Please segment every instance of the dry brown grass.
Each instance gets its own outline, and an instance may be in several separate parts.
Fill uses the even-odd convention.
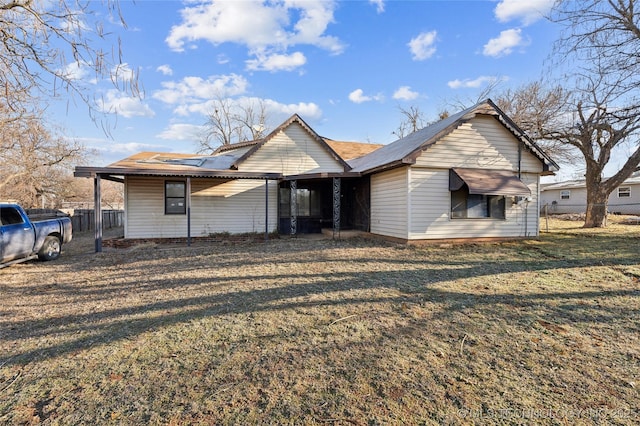
[[[444,247],[408,247],[358,239],[345,241],[274,240],[268,243],[212,244],[192,248],[156,246],[92,254],[91,235],[77,237],[57,262],[31,262],[0,270],[0,423],[97,424],[458,424],[463,423],[637,424],[640,381],[640,226],[614,225],[605,230],[583,230],[578,223],[553,222],[552,230],[538,241]]]

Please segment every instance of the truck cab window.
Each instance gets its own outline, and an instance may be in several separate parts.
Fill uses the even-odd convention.
[[[23,218],[15,208],[5,207],[0,208],[0,224],[5,225],[20,224],[24,222]]]

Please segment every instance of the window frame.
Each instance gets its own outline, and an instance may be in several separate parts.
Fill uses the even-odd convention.
[[[571,190],[566,189],[564,190],[560,190],[560,199],[563,200],[570,200],[571,198]]]
[[[164,183],[164,215],[186,215],[186,202],[187,204],[186,195],[186,181],[180,180],[166,180]],[[182,196],[170,196],[168,188],[169,185],[176,185],[179,184],[182,186]],[[177,208],[171,209],[169,203],[170,199],[178,202]],[[182,205],[179,204],[179,200],[182,200]]]
[[[629,186],[622,186],[617,188],[617,194],[618,198],[630,198],[631,196],[631,187]],[[622,192],[620,191],[623,190]],[[620,195],[623,194],[625,195]]]
[[[0,226],[4,226],[21,225],[26,223],[24,218],[20,212],[16,207],[10,206],[0,207]],[[12,219],[19,218],[19,221],[4,221],[1,217]],[[14,213],[12,214],[7,214],[8,210]]]
[[[455,220],[506,220],[506,197],[501,195],[469,194],[468,186],[465,184],[459,189],[454,191],[450,191],[450,219]],[[469,216],[470,212],[477,212],[482,211],[482,215],[475,215]],[[464,201],[464,207],[460,208],[458,204],[454,205],[454,203],[459,203]],[[469,205],[470,200],[472,205]],[[496,210],[495,206],[499,207]]]

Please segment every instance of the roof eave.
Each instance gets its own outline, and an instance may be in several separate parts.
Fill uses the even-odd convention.
[[[265,173],[241,172],[230,170],[179,170],[157,169],[116,168],[108,167],[91,167],[77,166],[74,171],[74,177],[94,178],[98,176],[102,177],[111,178],[119,176],[138,176],[161,177],[183,177],[206,178],[221,178],[244,179],[256,179],[279,180],[284,176],[280,173]]]

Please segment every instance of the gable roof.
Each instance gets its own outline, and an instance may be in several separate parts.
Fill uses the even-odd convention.
[[[343,166],[345,171],[351,170],[351,166],[331,148],[324,138],[320,137],[298,114],[293,114],[292,116],[275,129],[268,135],[264,138],[253,142],[255,142],[250,149],[234,162],[231,166],[232,169],[238,169],[239,165],[246,160],[262,147],[265,144],[279,133],[294,123],[297,123],[306,130],[311,137],[324,149],[339,163]]]
[[[417,157],[425,150],[461,125],[478,115],[488,115],[493,116],[511,133],[519,140],[523,142],[526,148],[543,163],[545,171],[555,171],[559,169],[558,165],[545,153],[508,117],[489,98],[467,109],[459,112],[387,145],[365,156],[349,161],[353,172],[370,173],[407,164],[414,164]]]
[[[325,137],[324,140],[341,158],[348,161],[368,154],[384,146],[383,144],[379,144],[356,142],[336,141]]]

